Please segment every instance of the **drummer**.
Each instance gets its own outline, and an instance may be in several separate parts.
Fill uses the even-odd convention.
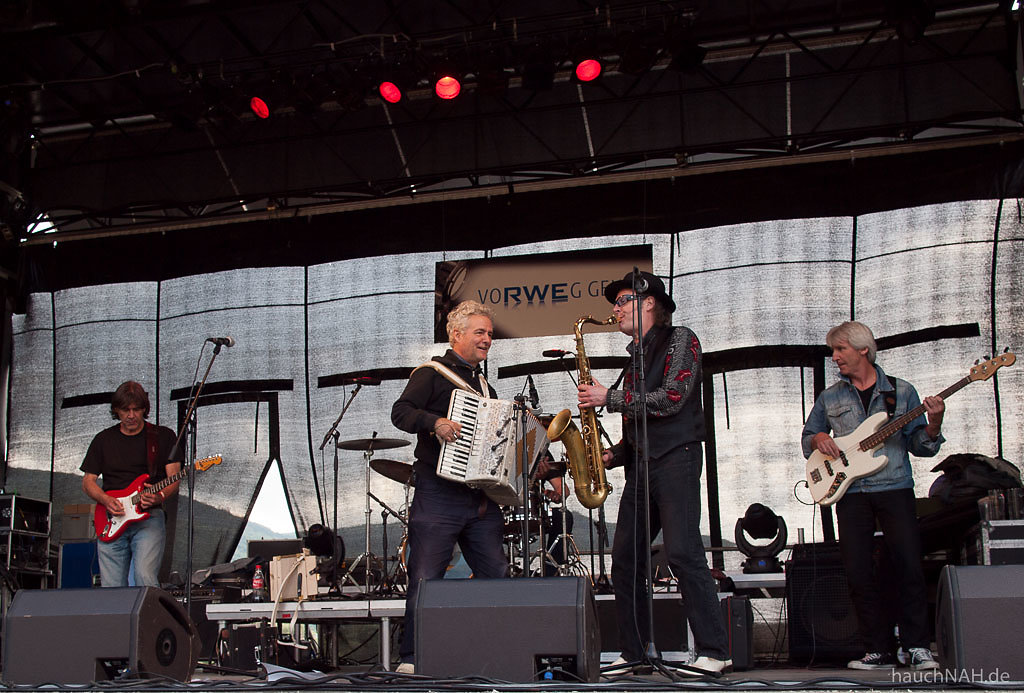
[[[409,582],[398,673],[414,673],[414,621],[416,598],[421,580],[442,578],[457,543],[475,576],[485,578],[507,577],[509,566],[503,551],[503,516],[500,508],[481,491],[437,477],[436,470],[442,440],[450,442],[459,439],[461,425],[446,417],[451,394],[456,387],[456,380],[487,397],[496,398],[496,392],[483,380],[480,365],[486,358],[493,339],[493,312],[476,301],[464,301],[448,314],[447,331],[451,347],[446,353],[414,371],[403,393],[392,407],[392,423],[401,430],[417,434],[414,469],[416,492],[410,513],[408,542],[409,556],[407,567]]]

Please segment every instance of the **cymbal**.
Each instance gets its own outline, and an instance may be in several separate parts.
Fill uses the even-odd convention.
[[[409,441],[400,439],[378,438],[364,438],[362,439],[353,439],[337,442],[337,448],[347,450],[377,450],[398,448],[410,445]]]
[[[382,475],[403,484],[412,483],[413,464],[399,461],[384,459],[370,459],[370,467]]]

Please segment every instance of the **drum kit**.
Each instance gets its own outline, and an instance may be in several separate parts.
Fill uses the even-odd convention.
[[[408,535],[409,512],[415,481],[412,463],[392,459],[374,458],[375,451],[396,449],[410,444],[407,440],[375,437],[337,441],[336,449],[362,452],[365,464],[365,519],[363,552],[349,563],[341,578],[341,584],[354,586],[368,594],[382,597],[403,595],[407,587]],[[529,535],[530,555],[528,563],[531,576],[565,575],[590,576],[590,572],[582,562],[571,532],[571,519],[564,502],[541,492],[543,481],[534,481],[531,488],[530,519],[524,523],[523,508],[507,508],[504,513],[503,543],[512,576],[522,575],[523,528],[525,524]],[[400,509],[395,510],[371,491],[371,471],[402,485],[404,489],[404,500]],[[371,500],[381,507],[383,559],[372,552],[371,545]],[[403,525],[403,533],[394,556],[389,556],[387,520],[390,515]]]

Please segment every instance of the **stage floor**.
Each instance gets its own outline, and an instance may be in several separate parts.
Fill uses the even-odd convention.
[[[259,686],[273,689],[279,687],[294,690],[325,688],[351,690],[458,690],[513,691],[536,690],[654,690],[670,688],[778,689],[789,690],[849,690],[853,689],[944,690],[975,688],[989,688],[1001,691],[1024,691],[1024,681],[1011,681],[995,672],[977,672],[946,670],[914,671],[907,668],[870,671],[861,671],[842,668],[776,666],[729,673],[716,678],[687,676],[673,670],[640,675],[605,672],[597,683],[590,684],[563,680],[531,683],[512,683],[483,678],[436,679],[423,676],[398,674],[370,666],[342,667],[328,674],[316,672],[297,672],[267,664],[267,671],[255,677],[238,674],[226,674],[198,669],[188,688],[213,691],[227,688]]]

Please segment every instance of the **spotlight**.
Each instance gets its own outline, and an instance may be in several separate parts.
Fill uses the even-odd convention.
[[[406,97],[407,93],[417,85],[418,74],[413,66],[413,60],[407,57],[400,61],[387,65],[380,63],[368,66],[365,71],[370,78],[376,92],[382,99],[391,104],[396,104]]]
[[[935,18],[935,9],[928,0],[885,0],[886,20],[893,28],[901,40],[910,45],[916,44],[923,36],[927,28]]]
[[[456,98],[461,91],[461,83],[456,76],[449,74],[443,74],[436,78],[434,89],[436,95],[440,98],[448,100]]]
[[[307,548],[317,557],[317,571],[320,577],[319,584],[330,587],[336,587],[338,579],[338,568],[344,563],[345,555],[345,548],[343,540],[330,529],[320,524],[313,524],[308,529],[302,544]]]
[[[267,119],[271,113],[266,102],[261,98],[257,96],[253,96],[250,100],[250,108],[257,117],[261,119]]]
[[[496,95],[502,94],[508,89],[509,75],[505,69],[507,61],[503,51],[498,47],[485,50],[476,60],[477,68],[476,74],[477,92],[481,94]]]
[[[456,98],[461,91],[462,86],[461,81],[463,72],[452,60],[444,59],[435,64],[432,69],[433,77],[433,86],[435,95],[440,98],[446,100],[450,100]]]
[[[601,52],[594,40],[584,39],[576,44],[572,51],[572,58],[574,78],[579,82],[590,82],[598,78],[604,69],[601,60]]]
[[[535,43],[528,48],[525,55],[521,71],[523,88],[535,91],[552,90],[556,68],[549,47],[539,43]]]
[[[402,100],[403,93],[400,87],[393,82],[385,80],[378,85],[378,92],[381,97],[382,98],[389,103],[395,104]]]
[[[735,528],[735,540],[739,549],[748,558],[741,564],[745,574],[756,573],[781,572],[782,567],[777,557],[785,547],[788,537],[786,524],[783,518],[775,514],[770,508],[758,503],[754,503],[748,507],[743,517],[738,519]],[[756,539],[771,539],[768,545],[753,545],[746,538],[747,534]]]
[[[618,36],[618,41],[620,62],[619,69],[624,73],[636,76],[643,75],[651,69],[656,61],[661,49],[660,42],[648,33],[629,31]]]
[[[667,50],[671,57],[667,67],[672,70],[682,72],[693,71],[702,65],[707,53],[707,49],[700,45],[694,36],[689,22],[682,22],[671,25],[666,31],[665,37]]]
[[[599,60],[593,59],[586,59],[576,65],[574,72],[577,79],[582,82],[590,82],[600,76],[602,70],[602,66]]]

